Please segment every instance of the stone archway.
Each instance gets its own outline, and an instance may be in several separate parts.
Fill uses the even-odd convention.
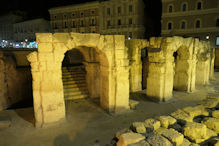
[[[147,95],[152,97],[154,99],[160,101],[164,101],[168,100],[172,97],[172,93],[173,87],[179,90],[190,92],[195,90],[196,68],[196,56],[198,48],[196,47],[199,39],[192,38],[172,37],[167,38],[150,38],[149,61],[150,61],[149,68],[149,74],[147,82]],[[174,60],[173,53],[178,51],[177,63],[175,71],[175,76],[173,79],[174,73]]]
[[[41,127],[47,124],[60,121],[60,120],[65,119],[65,108],[63,91],[63,87],[61,74],[61,67],[65,52],[72,49],[72,48],[89,47],[97,49],[102,55],[100,55],[101,64],[100,67],[100,97],[101,107],[105,109],[109,112],[121,112],[129,108],[129,63],[127,49],[125,46],[125,37],[121,35],[115,35],[107,36],[96,34],[63,33],[38,33],[36,35],[38,46],[38,52],[34,52],[26,56],[31,64],[31,68],[33,80],[33,95],[34,101],[35,123],[36,127]]]

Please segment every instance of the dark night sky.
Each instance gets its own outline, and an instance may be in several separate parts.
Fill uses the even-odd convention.
[[[86,2],[93,1],[95,0],[3,0],[5,1],[1,3],[0,15],[7,13],[13,10],[21,10],[26,11],[28,15],[28,19],[31,19],[39,17],[43,17],[49,20],[49,16],[48,9],[54,7],[68,5],[81,3]],[[151,33],[155,33],[153,34],[156,35],[160,33],[160,29],[161,9],[161,0],[144,0],[145,4],[145,12],[147,17],[147,21],[149,21],[151,22],[148,27],[150,28],[151,26]]]

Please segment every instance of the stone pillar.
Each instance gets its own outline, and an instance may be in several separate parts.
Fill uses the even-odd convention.
[[[91,98],[95,98],[100,97],[100,64],[95,62],[84,62],[86,69],[86,80],[89,93],[89,97]]]
[[[66,51],[64,44],[60,43],[52,43],[52,34],[38,34],[37,36],[38,48],[38,52],[33,52],[27,56],[29,62],[31,62],[31,69],[33,81],[33,100],[34,104],[35,122],[36,127],[41,127],[47,124],[57,122],[65,118],[65,107],[63,89],[62,78],[61,67],[63,58]]]
[[[196,73],[196,84],[199,85],[204,85],[208,84],[209,80],[209,60],[205,60],[201,61],[200,60],[197,62]]]
[[[141,91],[142,89],[142,62],[141,62],[138,64],[137,65],[134,61],[131,65],[130,72],[130,92],[132,92]]]
[[[173,84],[173,59],[171,58],[164,57],[164,52],[161,50],[157,49],[149,49],[149,53],[148,51],[149,57],[149,71],[147,79],[147,87],[146,94],[151,98],[156,101],[165,101],[169,100],[172,96]]]

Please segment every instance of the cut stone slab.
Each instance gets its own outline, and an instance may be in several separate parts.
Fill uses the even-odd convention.
[[[117,131],[115,135],[118,139],[120,135],[127,133],[133,133],[132,130],[131,130],[128,128],[124,128],[124,129]]]
[[[162,116],[155,118],[160,121],[162,127],[166,128],[170,127],[168,126],[171,125],[175,123],[176,123],[176,119],[170,116]]]
[[[217,133],[216,132],[212,130],[207,128],[206,133],[206,139],[210,139],[209,138],[217,136]]]
[[[160,124],[161,126],[160,121],[156,120],[152,118],[150,119],[146,119],[144,123],[144,127],[145,125],[146,129],[148,128],[152,128],[154,130],[158,130],[156,129],[160,128]]]
[[[184,142],[180,145],[183,146],[190,146],[191,143],[188,139],[184,138],[183,141]]]
[[[135,109],[136,107],[139,103],[139,102],[135,100],[131,100],[130,98],[129,103],[130,109]]]
[[[173,129],[167,129],[163,131],[161,135],[166,138],[174,144],[174,145],[179,146],[183,143],[184,137],[185,136]]]
[[[140,133],[146,133],[146,129],[143,122],[135,122],[132,124],[132,128],[135,132]]]
[[[215,110],[217,111],[213,111],[212,114],[213,117],[219,119],[219,110]]]
[[[211,129],[217,133],[219,133],[219,119],[215,118],[206,118],[201,122],[204,124],[210,129]]]
[[[202,105],[206,108],[215,108],[219,103],[219,97],[214,97],[216,98],[209,98],[201,102],[201,106]]]
[[[185,107],[183,110],[193,118],[197,116],[204,115],[205,116],[209,116],[209,112],[206,111],[204,107],[205,106],[200,105],[199,106],[191,107]]]
[[[157,134],[154,134],[150,136],[147,140],[148,143],[153,146],[173,146],[170,141],[162,136]]]
[[[190,140],[195,141],[197,139],[205,139],[206,137],[206,133],[207,129],[206,125],[198,123],[192,122],[187,122],[184,128],[184,135],[187,136]]]
[[[144,141],[141,141],[137,143],[133,144],[129,144],[128,146],[150,146],[150,145],[147,141],[143,140]]]
[[[171,112],[171,116],[175,118],[175,120],[176,118],[178,122],[182,124],[186,124],[186,122],[192,122],[193,121],[193,117],[192,117],[188,114],[182,110],[180,109],[178,109],[178,110],[172,113]]]
[[[2,118],[4,119],[2,119],[1,117],[0,122],[0,129],[2,129],[7,128],[11,126],[11,120],[7,119]]]
[[[125,133],[123,134],[118,137],[119,141],[117,142],[117,146],[127,146],[127,145],[136,143],[141,141],[145,139],[146,138],[142,135],[137,133]]]

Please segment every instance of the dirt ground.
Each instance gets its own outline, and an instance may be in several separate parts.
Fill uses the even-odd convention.
[[[219,72],[215,72],[215,80],[211,81],[209,85],[198,87],[196,91],[192,93],[173,91],[173,98],[171,101],[164,103],[156,103],[147,99],[145,91],[138,92],[130,95],[130,98],[139,101],[139,105],[137,106],[135,110],[131,110],[125,114],[117,115],[111,115],[102,110],[99,105],[98,100],[94,100],[86,99],[68,102],[66,102],[66,107],[67,119],[65,122],[45,128],[35,128],[33,124],[34,122],[33,112],[33,108],[28,108],[13,110],[8,110],[0,112],[0,118],[10,118],[12,122],[11,127],[4,129],[0,129],[0,146],[105,146],[110,145],[111,141],[115,134],[118,130],[126,128],[131,125],[132,122],[137,121],[142,121],[148,118],[167,114],[172,112],[179,108],[183,108],[183,107],[197,104],[208,96],[219,96]]]

